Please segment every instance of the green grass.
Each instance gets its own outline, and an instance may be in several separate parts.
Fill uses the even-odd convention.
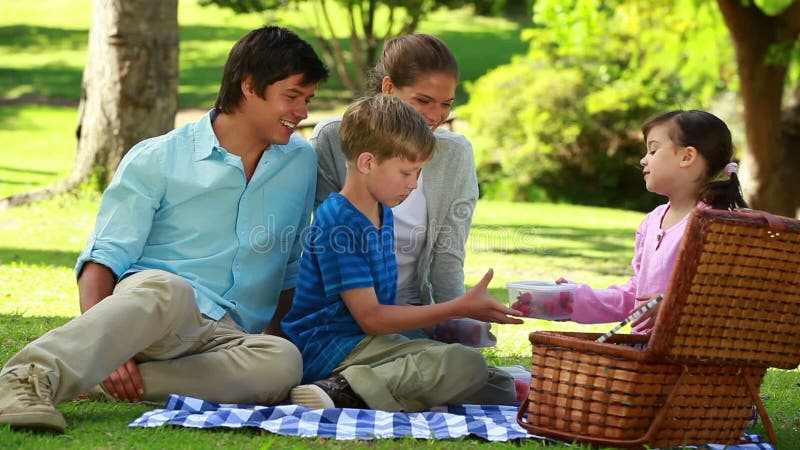
[[[643,214],[618,210],[567,205],[506,203],[480,201],[468,247],[467,282],[474,285],[489,266],[495,269],[495,276],[489,288],[497,299],[506,299],[505,282],[532,279],[550,279],[565,276],[599,286],[622,282],[628,278],[634,231]],[[65,195],[41,203],[0,212],[0,343],[0,365],[28,342],[78,314],[77,295],[72,267],[92,227],[98,200],[96,193],[82,192],[74,195]],[[209,431],[178,428],[128,429],[126,425],[152,407],[87,401],[66,403],[59,407],[70,425],[65,436],[57,436],[15,432],[0,426],[0,448],[213,448],[221,446],[277,448],[303,448],[308,446],[338,448],[370,447],[459,448],[479,445],[483,448],[516,448],[517,444],[486,443],[472,439],[449,441],[416,441],[340,442],[279,436],[252,430]],[[770,398],[765,402],[778,431],[780,448],[800,447],[800,395],[798,370],[769,370],[761,392]],[[528,319],[524,325],[493,326],[499,345],[485,352],[489,361],[495,365],[530,364],[530,350],[526,334],[537,329],[606,331],[610,325],[580,325],[567,322],[551,322]],[[525,447],[540,448],[536,442],[530,442]],[[763,427],[755,430],[763,434]]]
[[[11,2],[0,19],[0,51],[4,56],[0,74],[0,164],[0,198],[45,185],[62,178],[71,169],[75,146],[76,111],[91,16],[91,1],[47,0],[36,2]],[[643,214],[619,210],[544,204],[518,204],[480,201],[468,247],[466,282],[473,285],[490,266],[496,271],[490,290],[497,299],[506,299],[505,283],[509,281],[566,277],[598,286],[624,282],[629,275],[634,230]],[[73,265],[90,232],[98,203],[98,195],[86,191],[0,212],[0,365],[27,343],[79,314]],[[254,430],[209,431],[178,428],[128,429],[126,425],[152,406],[89,402],[67,402],[59,407],[69,422],[67,434],[59,436],[14,432],[0,426],[0,448],[307,448],[397,448],[517,448],[516,444],[486,443],[480,440],[343,442],[278,436]],[[213,102],[222,66],[231,44],[245,32],[264,23],[263,16],[239,16],[214,8],[201,8],[192,0],[180,0],[181,43],[180,107],[206,107]],[[519,25],[506,20],[473,18],[464,10],[433,15],[422,23],[419,31],[437,34],[448,42],[461,62],[462,81],[469,82],[528,47],[519,41]],[[800,448],[800,372],[796,370],[770,370],[761,389],[776,426],[781,448]],[[494,326],[500,345],[485,355],[495,365],[530,364],[529,332],[536,329],[605,331],[609,326],[527,320],[522,326]],[[347,96],[336,79],[324,85],[311,108],[339,108]],[[270,16],[273,22],[305,32],[302,15],[291,13]],[[461,84],[458,103],[467,100]],[[539,448],[533,441],[525,447]]]
[[[69,174],[73,167],[76,143],[75,132],[77,125],[77,113],[74,107],[31,105],[23,106],[0,106],[0,142],[4,143],[0,148],[0,198],[32,190],[63,178]]]

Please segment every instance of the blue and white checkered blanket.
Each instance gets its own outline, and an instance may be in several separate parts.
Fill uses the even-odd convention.
[[[506,441],[520,439],[545,439],[527,433],[516,421],[517,408],[513,406],[485,405],[452,405],[418,413],[393,413],[384,411],[336,408],[321,410],[311,410],[302,406],[293,405],[263,406],[213,403],[190,397],[171,395],[164,408],[147,412],[130,424],[129,427],[157,427],[165,424],[195,428],[211,428],[218,427],[231,428],[256,427],[276,434],[309,437],[335,438],[340,440],[394,438],[410,437],[428,439],[444,439],[476,436],[491,441]],[[773,449],[769,444],[750,444],[726,449]],[[713,449],[721,449],[725,446],[708,446]]]

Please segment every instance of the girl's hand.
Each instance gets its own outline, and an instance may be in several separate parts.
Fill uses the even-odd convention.
[[[554,282],[557,284],[562,284],[570,282],[566,279],[562,277],[560,277]]]
[[[482,321],[506,324],[523,324],[522,320],[512,316],[518,317],[523,315],[520,311],[507,307],[492,297],[488,292],[488,285],[493,277],[493,270],[489,269],[480,282],[470,289],[461,297],[454,301],[459,301],[460,312],[463,316]]]
[[[636,320],[633,322],[632,326],[637,326],[642,323],[643,323],[651,318],[654,321],[660,308],[661,303],[659,303],[651,308],[643,314]],[[637,300],[646,302],[660,295],[662,296],[666,294],[660,293],[650,293],[636,298]]]

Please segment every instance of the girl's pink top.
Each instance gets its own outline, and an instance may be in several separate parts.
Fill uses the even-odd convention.
[[[631,263],[634,274],[625,285],[616,285],[603,289],[594,289],[585,284],[579,284],[576,290],[571,320],[580,323],[609,323],[623,320],[637,307],[648,300],[636,300],[636,297],[651,294],[665,292],[672,272],[688,220],[689,213],[679,222],[666,230],[661,229],[662,220],[669,207],[668,203],[659,206],[647,215],[639,225],[636,235],[634,256]],[[651,317],[633,327],[633,333],[647,333],[651,331],[654,318]],[[699,203],[698,208],[708,208],[707,204]]]

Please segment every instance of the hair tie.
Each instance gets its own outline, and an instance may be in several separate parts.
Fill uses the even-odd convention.
[[[724,171],[727,176],[730,177],[733,173],[738,173],[738,169],[739,167],[737,163],[735,162],[730,162],[724,167]]]

